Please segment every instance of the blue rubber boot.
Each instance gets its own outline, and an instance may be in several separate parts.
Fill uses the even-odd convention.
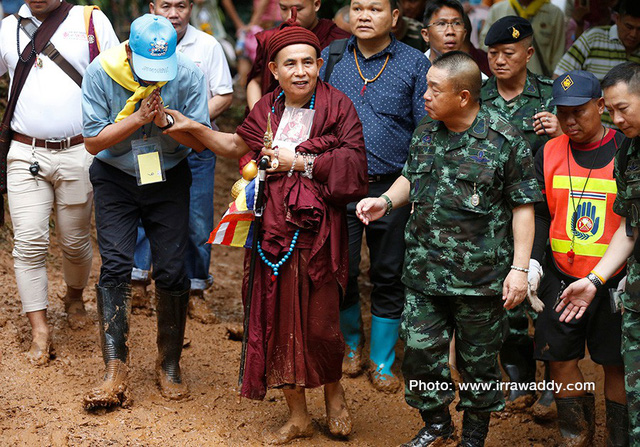
[[[374,388],[380,391],[391,393],[397,392],[401,385],[400,380],[392,373],[391,368],[395,359],[395,346],[399,336],[400,319],[392,319],[382,318],[372,315],[370,357],[370,362],[369,375]]]
[[[340,326],[345,342],[345,355],[343,361],[343,374],[352,377],[358,376],[362,370],[362,352],[364,344],[364,337],[362,325],[362,320],[360,308],[360,304],[358,303],[340,312]]]

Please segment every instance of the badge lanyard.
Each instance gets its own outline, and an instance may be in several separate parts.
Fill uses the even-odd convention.
[[[148,137],[143,125],[142,129],[143,139],[131,140],[131,145],[134,161],[138,186],[162,182],[166,180],[161,148],[162,148],[162,140],[158,137]]]
[[[570,196],[574,211],[574,215],[577,216],[577,210],[583,197],[589,180],[598,157],[599,151],[602,146],[604,138],[607,132],[607,128],[604,128],[602,137],[596,150],[592,163],[580,197],[576,206],[573,194],[573,187],[572,185],[570,153],[571,142],[570,140],[567,146],[567,158],[570,192]],[[567,253],[568,263],[573,264],[575,256],[574,246],[576,231],[577,219],[571,226],[571,239],[570,248]]]

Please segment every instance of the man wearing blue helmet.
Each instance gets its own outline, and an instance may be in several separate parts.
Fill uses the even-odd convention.
[[[118,405],[126,406],[129,400],[127,379],[128,339],[131,288],[130,284],[138,221],[141,220],[150,241],[154,263],[153,278],[156,282],[158,326],[157,338],[158,350],[156,373],[161,394],[168,399],[182,399],[188,395],[188,389],[181,376],[179,363],[183,342],[190,285],[184,266],[184,256],[188,234],[189,191],[191,176],[186,158],[191,148],[202,149],[202,145],[185,132],[175,132],[171,137],[161,134],[174,123],[164,111],[164,107],[176,108],[194,120],[209,126],[204,76],[194,63],[176,52],[177,34],[170,21],[163,17],[147,14],[132,22],[129,41],[104,53],[87,70],[83,84],[83,133],[88,151],[96,157],[90,169],[90,178],[94,188],[97,236],[102,262],[99,283],[96,288],[102,350],[106,371],[103,382],[84,397],[85,409]]]

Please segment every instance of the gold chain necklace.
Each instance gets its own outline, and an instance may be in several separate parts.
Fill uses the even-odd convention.
[[[363,81],[364,81],[364,85],[360,93],[361,96],[363,96],[367,86],[367,84],[372,83],[378,79],[381,75],[385,69],[390,58],[390,53],[387,54],[386,59],[381,69],[375,77],[371,79],[368,79],[363,76],[358,60],[355,45],[353,50],[355,62],[357,67],[358,72]]]

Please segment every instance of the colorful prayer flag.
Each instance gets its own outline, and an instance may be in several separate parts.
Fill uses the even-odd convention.
[[[217,227],[211,233],[208,243],[238,247],[251,248],[253,235],[253,223],[255,216],[254,212],[256,180],[254,179],[248,183],[240,193],[234,202],[232,202],[220,221]]]

